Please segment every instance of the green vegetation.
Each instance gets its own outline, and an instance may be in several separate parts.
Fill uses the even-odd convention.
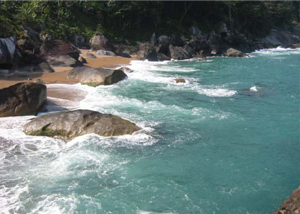
[[[188,35],[190,26],[197,26],[203,31],[217,30],[223,22],[227,24],[228,28],[234,31],[238,31],[252,37],[260,37],[265,35],[274,27],[278,27],[289,28],[294,25],[299,25],[300,21],[300,3],[296,1],[268,2],[259,1],[255,2],[234,1],[230,2],[223,2],[207,1],[203,2],[177,1],[172,2],[166,1],[162,2],[156,1],[139,2],[111,1],[99,1],[95,2],[77,1],[31,1],[27,2],[3,1],[0,2],[0,37],[5,37],[13,35],[22,36],[22,24],[29,26],[41,34],[49,34],[56,38],[64,40],[72,40],[74,34],[78,33],[89,39],[95,32],[104,33],[111,41],[123,41],[126,39],[133,41],[147,39],[154,31],[158,34],[177,34]]]
[[[69,135],[68,134],[65,130],[57,130],[45,129],[41,129],[39,130],[27,132],[24,132],[28,135],[39,136],[46,136],[50,137],[61,136],[65,137]]]

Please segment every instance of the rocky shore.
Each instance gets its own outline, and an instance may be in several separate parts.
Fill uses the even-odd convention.
[[[273,214],[296,214],[300,213],[300,187],[298,187],[291,195],[291,196],[284,201],[278,209],[278,210],[272,213]]]
[[[79,136],[92,133],[107,137],[132,134],[142,129],[135,124],[120,117],[88,110],[71,109],[73,105],[84,98],[85,94],[79,91],[67,89],[59,85],[51,86],[44,85],[56,83],[70,84],[79,83],[90,86],[111,85],[127,79],[127,73],[131,72],[128,68],[116,69],[117,66],[127,64],[133,59],[153,61],[182,60],[193,58],[202,58],[214,56],[235,57],[247,57],[247,53],[257,49],[279,47],[300,48],[300,31],[295,30],[291,32],[283,31],[276,29],[272,30],[271,34],[264,38],[255,40],[248,39],[245,35],[230,31],[225,24],[216,32],[204,33],[197,27],[190,28],[190,38],[174,35],[159,35],[153,34],[149,41],[138,42],[134,44],[113,44],[102,34],[97,33],[89,40],[89,44],[78,41],[71,43],[55,39],[48,35],[44,38],[39,38],[37,33],[24,30],[27,37],[18,40],[14,37],[0,38],[0,117],[19,116],[44,114],[34,118],[25,125],[23,129],[24,133],[28,135],[51,137],[61,139],[67,142]],[[299,202],[299,187],[280,207],[274,214],[300,213]],[[174,81],[179,84],[185,83],[186,79],[178,78]],[[87,50],[82,48],[88,46]]]

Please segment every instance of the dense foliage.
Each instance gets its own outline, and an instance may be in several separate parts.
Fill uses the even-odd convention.
[[[223,2],[207,1],[203,2],[197,1],[176,1],[172,2],[166,1],[127,2],[123,1],[99,1],[95,2],[77,1],[56,1],[5,2],[3,0],[0,4],[0,37],[4,37],[12,35],[22,36],[22,24],[29,26],[41,34],[50,34],[56,38],[70,41],[75,33],[79,33],[89,39],[96,32],[101,32],[106,34],[111,40],[120,41],[127,39],[133,41],[147,39],[154,31],[158,34],[181,34],[185,35],[189,33],[188,29],[192,26],[197,26],[203,31],[209,31],[218,29],[223,22],[233,31],[237,31],[244,33],[250,37],[258,37],[266,35],[272,27],[278,27],[288,28],[298,23],[300,19],[300,3],[296,1],[270,2],[247,2],[241,1]]]

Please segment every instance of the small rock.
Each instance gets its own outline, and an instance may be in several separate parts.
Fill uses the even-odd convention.
[[[186,80],[182,78],[179,78],[175,79],[176,83],[186,83]]]
[[[116,56],[116,54],[111,51],[101,50],[99,50],[95,53],[98,55],[112,56]]]
[[[42,85],[46,84],[40,79],[37,79],[36,78],[35,83],[40,84],[44,84]]]
[[[86,53],[86,56],[89,58],[97,58],[94,54],[90,53]]]

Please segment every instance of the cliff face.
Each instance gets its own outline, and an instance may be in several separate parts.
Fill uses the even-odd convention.
[[[291,195],[291,196],[284,201],[281,205],[278,210],[272,213],[273,214],[299,214],[300,212],[300,187],[298,187]]]

